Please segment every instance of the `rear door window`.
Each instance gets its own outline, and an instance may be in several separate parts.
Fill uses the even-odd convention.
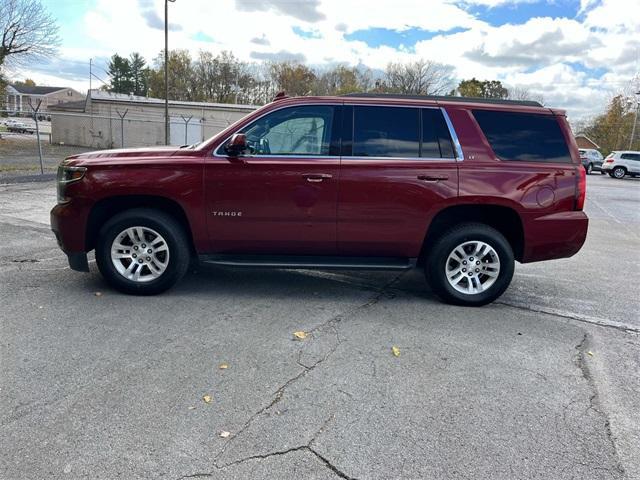
[[[455,158],[452,141],[447,125],[440,109],[436,108],[392,107],[372,106],[355,106],[353,117],[354,122],[352,155],[358,157],[429,158]]]
[[[422,136],[420,156],[431,158],[454,158],[454,154],[452,142],[450,134],[441,110],[433,107],[428,109],[422,109]]]
[[[395,157],[412,158],[419,157],[419,119],[420,109],[416,108],[364,106],[355,106],[354,114],[353,156],[370,157]]]
[[[502,160],[563,163],[571,163],[571,157],[563,133],[555,116],[551,115],[522,113],[486,110],[474,110],[473,114],[485,135],[496,156]]]

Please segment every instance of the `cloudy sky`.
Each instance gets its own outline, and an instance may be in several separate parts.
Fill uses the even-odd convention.
[[[199,50],[230,50],[246,61],[292,59],[318,66],[340,62],[383,69],[388,62],[422,58],[453,65],[456,78],[498,79],[509,86],[520,85],[543,95],[546,104],[567,109],[574,121],[599,112],[615,92],[632,89],[632,79],[637,78],[640,70],[640,0],[232,0],[177,0],[170,4],[170,48],[187,48],[194,54]],[[105,81],[107,58],[116,52],[124,56],[136,50],[151,60],[163,47],[164,0],[42,0],[61,25],[62,47],[58,59],[14,71],[14,77],[31,77],[40,84],[67,85],[84,90],[88,89],[88,59],[93,58],[97,66],[95,73]]]

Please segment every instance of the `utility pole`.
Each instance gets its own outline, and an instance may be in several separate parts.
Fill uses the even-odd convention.
[[[629,150],[632,150],[635,136],[636,127],[638,119],[638,113],[640,109],[640,89],[639,91],[635,93],[636,97],[636,108],[634,121],[630,140],[629,145]]]
[[[40,166],[41,174],[44,174],[42,153],[42,149],[40,140],[39,123],[39,119],[38,119],[40,107],[41,107],[42,99],[39,99],[35,108],[32,103],[31,98],[29,98],[28,103],[33,113],[34,120],[35,120],[38,149]]]
[[[165,0],[165,28],[164,69],[165,98],[165,145],[169,145],[170,136],[169,123],[168,91],[168,61],[169,57],[168,44],[168,2],[175,2],[175,0]]]
[[[93,77],[92,70],[92,58],[90,58],[89,67],[89,90],[88,94],[89,98],[90,118],[90,128],[92,131],[91,133],[93,133],[93,128],[94,128],[93,121],[93,114],[92,101],[91,103],[92,97],[92,75]]]

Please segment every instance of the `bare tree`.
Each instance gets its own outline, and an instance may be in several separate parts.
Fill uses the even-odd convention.
[[[422,95],[443,95],[451,89],[452,79],[451,75],[452,71],[452,67],[435,62],[422,59],[409,63],[389,63],[385,71],[384,81],[378,85],[381,90],[391,93]]]
[[[60,40],[58,33],[58,27],[55,20],[47,11],[38,0],[0,0],[0,67],[7,61],[18,65],[29,59],[50,57],[56,53]]]
[[[536,94],[531,92],[528,88],[519,86],[515,86],[508,89],[508,99],[525,101],[527,100],[536,101],[543,105],[544,105],[544,98],[542,94]]]

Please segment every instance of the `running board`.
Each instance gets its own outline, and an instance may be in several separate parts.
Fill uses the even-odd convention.
[[[200,255],[199,260],[203,263],[225,266],[238,267],[269,268],[300,269],[344,269],[353,270],[357,269],[376,270],[407,270],[415,267],[418,259],[401,257],[351,257],[329,256],[304,256],[244,255],[227,254],[223,255]]]

